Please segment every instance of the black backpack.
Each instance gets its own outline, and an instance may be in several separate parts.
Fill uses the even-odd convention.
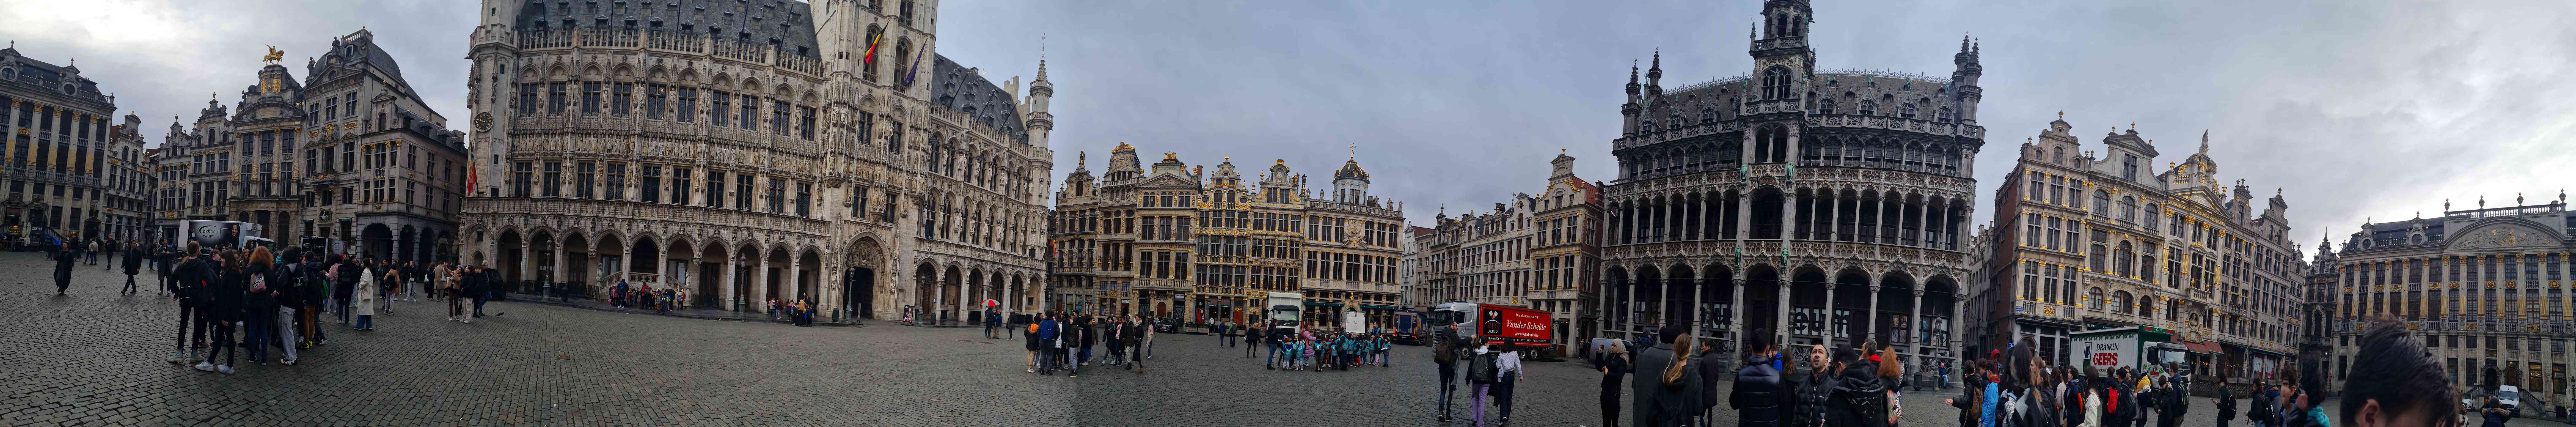
[[[1488,384],[1494,382],[1497,377],[1496,372],[1496,353],[1490,353],[1473,355],[1469,359],[1467,370],[1468,379],[1471,384]]]

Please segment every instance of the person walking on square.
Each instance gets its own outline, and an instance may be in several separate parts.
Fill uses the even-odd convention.
[[[54,279],[57,285],[57,295],[64,295],[68,288],[76,261],[75,250],[66,245],[64,250],[57,251],[56,266],[54,273]]]
[[[457,275],[456,279],[444,284],[435,293],[446,300],[448,307],[448,321],[465,321],[464,303],[459,298],[463,292],[463,288],[467,282],[475,280],[476,273],[464,272]]]
[[[407,280],[404,269],[398,267],[397,263],[382,261],[374,261],[371,265],[378,269],[382,279],[377,286],[369,289],[378,292],[379,310],[384,315],[393,315],[392,306],[384,303],[399,299]]]
[[[241,323],[245,330],[246,344],[250,360],[256,364],[265,365],[274,333],[273,323],[268,315],[277,307],[274,288],[271,281],[274,256],[264,247],[254,247],[247,256],[246,281],[247,287],[243,301]]]
[[[213,274],[203,292],[207,293],[207,320],[214,325],[214,336],[205,361],[198,363],[195,369],[208,372],[233,373],[230,363],[238,356],[235,329],[241,309],[241,299],[245,292],[242,283],[248,279],[236,252],[219,252],[210,270]],[[215,363],[215,354],[225,355],[223,363]]]
[[[1258,347],[1262,347],[1266,344],[1263,340],[1263,336],[1265,332],[1263,328],[1253,327],[1246,325],[1243,343],[1250,345],[1244,346],[1246,352],[1244,358],[1252,358]]]
[[[98,265],[98,253],[101,249],[99,241],[95,239],[91,239],[86,243],[85,262],[89,265]]]
[[[207,309],[197,290],[202,285],[196,270],[198,266],[195,256],[197,243],[190,240],[187,251],[178,260],[181,264],[174,267],[174,283],[171,290],[180,307],[180,321],[174,355],[166,361],[175,364],[188,365],[201,361],[192,349],[190,335],[192,329],[197,330],[195,342],[200,348],[205,335],[203,321]]]
[[[1491,351],[1488,345],[1480,345],[1473,348],[1466,367],[1467,381],[1470,385],[1470,417],[1473,426],[1482,427],[1486,425],[1484,416],[1486,403],[1493,383],[1499,376],[1496,368],[1498,354]]]
[[[142,267],[143,249],[138,245],[128,243],[126,249],[126,255],[123,266],[127,280],[122,292],[129,295],[138,293],[136,277]]]
[[[1128,365],[1134,367],[1136,374],[1141,375],[1145,373],[1146,368],[1143,358],[1137,357],[1141,351],[1151,344],[1154,332],[1150,324],[1137,317],[1130,317],[1124,326],[1128,335],[1136,338],[1130,343],[1131,347],[1127,352],[1128,356]]]

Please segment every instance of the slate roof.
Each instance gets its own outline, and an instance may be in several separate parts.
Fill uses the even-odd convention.
[[[976,121],[1007,131],[1015,142],[1027,144],[1027,135],[1017,111],[1015,94],[1005,91],[973,68],[964,66],[942,55],[935,55],[931,70],[932,100],[940,105],[965,113]]]
[[[811,6],[803,1],[766,0],[537,0],[528,2],[517,18],[519,28],[527,31],[573,28],[653,29],[697,33],[731,40],[780,45],[780,51],[801,56],[820,57]]]
[[[7,82],[41,89],[48,93],[62,94],[64,85],[69,84],[73,88],[72,93],[78,97],[99,102],[103,104],[108,102],[95,82],[89,79],[76,77],[77,68],[57,65],[27,57],[10,46],[10,48],[0,48],[0,58],[7,58],[7,61],[0,61],[0,65],[11,69],[14,79],[4,80]]]

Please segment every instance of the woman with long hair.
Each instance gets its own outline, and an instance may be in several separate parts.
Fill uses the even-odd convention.
[[[1657,381],[1664,392],[1658,394],[1657,404],[1661,407],[1660,426],[1687,426],[1702,401],[1697,394],[1701,387],[1697,367],[1688,364],[1693,358],[1690,352],[1694,347],[1694,338],[1686,334],[1675,334],[1669,338],[1672,349],[1671,361],[1657,376]]]

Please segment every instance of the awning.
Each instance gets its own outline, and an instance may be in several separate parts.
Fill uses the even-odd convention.
[[[1394,306],[1380,305],[1362,304],[1359,308],[1366,309],[1391,310],[1396,310],[1399,308]]]
[[[2222,354],[2223,352],[2217,343],[2211,342],[2207,343],[2186,341],[2179,341],[2185,345],[2190,352],[2206,354]]]
[[[1337,308],[1345,306],[1344,304],[1327,302],[1311,301],[1303,301],[1303,304],[1308,306],[1331,307]]]

